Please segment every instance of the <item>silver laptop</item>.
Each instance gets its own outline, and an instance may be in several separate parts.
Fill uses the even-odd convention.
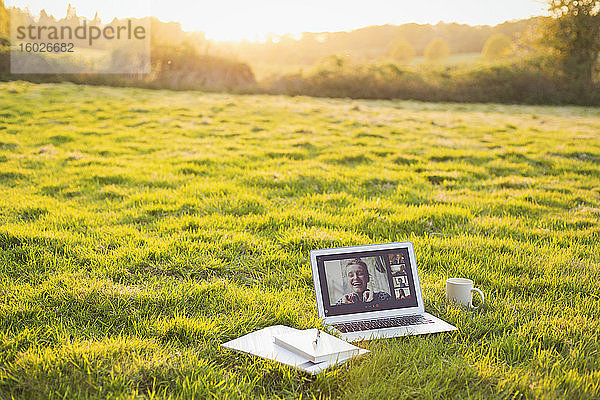
[[[410,242],[395,243],[315,250],[310,252],[312,271],[316,294],[318,312],[321,319],[330,330],[339,332],[342,338],[349,341],[354,341],[457,330],[453,326],[432,315],[425,312],[413,246]]]

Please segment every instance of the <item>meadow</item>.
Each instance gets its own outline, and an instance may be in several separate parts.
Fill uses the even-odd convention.
[[[315,99],[306,97],[219,94],[12,82],[0,86],[0,398],[199,398],[494,399],[498,398],[587,399],[600,398],[600,112],[598,108]],[[319,327],[308,253],[311,249],[406,240],[414,243],[427,311],[457,326],[458,332],[362,342],[372,353],[314,377],[280,365],[221,349],[221,343],[275,323],[302,328]],[[486,304],[474,312],[445,305],[445,279],[452,276],[470,277],[486,294]]]

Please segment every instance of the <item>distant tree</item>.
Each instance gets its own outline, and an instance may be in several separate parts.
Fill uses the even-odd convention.
[[[56,22],[54,17],[47,14],[47,12],[43,9],[41,9],[39,17],[38,24],[42,26],[48,26]]]
[[[431,63],[436,63],[441,62],[445,60],[449,57],[450,51],[448,46],[445,40],[440,38],[432,40],[425,49],[424,55],[426,60]]]
[[[482,53],[482,57],[487,60],[496,60],[501,58],[509,54],[511,46],[511,41],[506,35],[502,34],[495,34],[490,37],[486,42],[483,48]]]
[[[4,1],[0,0],[0,46],[8,45],[9,31],[9,15],[7,9],[5,8]]]
[[[527,57],[534,55],[547,54],[547,45],[542,45],[541,40],[547,21],[551,17],[537,17],[534,21],[527,26],[523,31],[519,32],[514,35],[515,38],[512,45],[512,50],[515,55]]]
[[[544,31],[542,41],[553,49],[559,63],[559,67],[566,78],[584,91],[592,82],[593,71],[596,64],[600,50],[600,0],[548,0],[549,9],[553,17],[548,23]]]
[[[69,2],[68,6],[65,19],[69,20],[72,19],[77,19],[78,17],[76,11],[76,10]]]
[[[403,38],[397,38],[390,44],[388,54],[391,58],[404,64],[408,64],[414,58],[416,53],[414,49],[408,41]]]

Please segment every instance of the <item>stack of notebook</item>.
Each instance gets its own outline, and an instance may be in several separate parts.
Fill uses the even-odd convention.
[[[317,329],[299,330],[281,325],[277,325],[260,330],[222,344],[226,348],[272,360],[291,366],[312,374],[318,373],[332,366],[338,365],[354,357],[369,352],[344,341]]]

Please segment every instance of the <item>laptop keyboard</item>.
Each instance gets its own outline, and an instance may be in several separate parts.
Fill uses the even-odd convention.
[[[434,323],[434,321],[421,315],[414,315],[412,316],[407,316],[379,319],[363,320],[343,323],[333,324],[334,327],[343,333],[353,332],[386,328],[408,326],[427,324]]]

